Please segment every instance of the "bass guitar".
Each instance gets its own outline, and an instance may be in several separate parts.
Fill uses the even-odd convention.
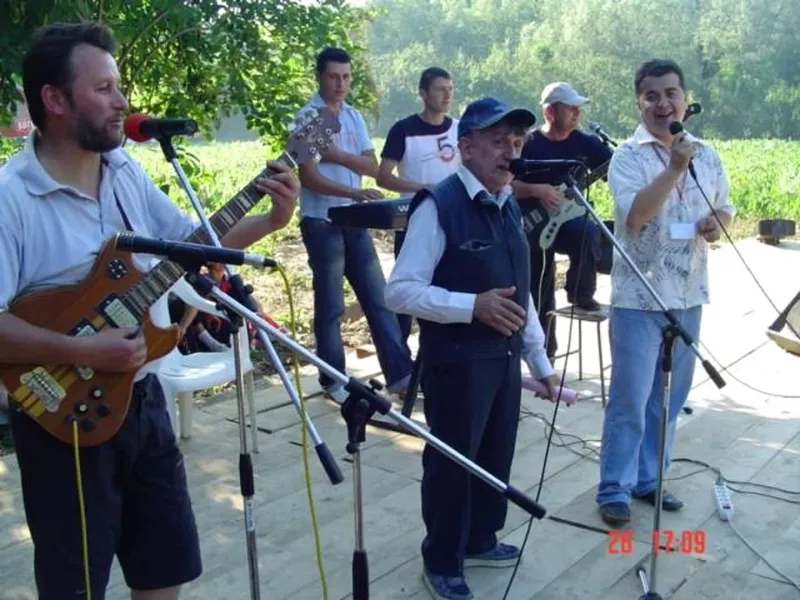
[[[79,284],[23,295],[13,300],[8,312],[33,325],[72,336],[91,335],[106,327],[140,327],[146,343],[148,362],[161,358],[177,347],[179,334],[177,325],[164,329],[154,326],[148,310],[185,274],[184,268],[174,262],[162,261],[144,274],[133,264],[131,254],[116,249],[117,234],[107,241],[101,249],[90,274]],[[78,424],[80,447],[97,446],[112,438],[122,425],[129,409],[136,372],[122,373],[99,372],[89,367],[63,364],[0,364],[0,379],[8,391],[10,399],[54,437],[73,445],[73,422]],[[333,135],[341,129],[338,119],[326,106],[299,117],[291,130],[284,151],[277,160],[291,167],[314,160],[330,145]],[[255,180],[273,174],[268,167],[243,188],[208,220],[220,239],[260,201],[264,195],[255,188]],[[207,245],[210,239],[201,226],[185,241]]]

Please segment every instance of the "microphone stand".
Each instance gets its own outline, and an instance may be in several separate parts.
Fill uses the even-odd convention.
[[[660,307],[667,321],[662,330],[663,352],[661,363],[663,374],[663,382],[661,409],[661,419],[659,435],[659,468],[657,478],[656,499],[652,539],[653,545],[650,564],[650,581],[643,566],[639,566],[636,571],[642,585],[644,593],[639,600],[662,600],[656,589],[657,575],[657,561],[660,541],[659,537],[663,497],[663,479],[665,467],[665,452],[670,392],[671,387],[672,355],[674,342],[679,336],[696,355],[710,378],[718,388],[724,387],[726,383],[711,363],[702,356],[696,343],[681,325],[640,270],[597,214],[579,189],[576,181],[572,175],[567,173],[567,194],[583,206],[594,219],[603,233],[642,283]]]
[[[242,321],[240,316],[229,309],[225,311],[232,327],[231,342],[233,346],[240,442],[239,471],[240,487],[244,502],[244,518],[251,600],[260,600],[260,583],[258,569],[254,507],[254,480],[251,456],[248,449],[243,399],[244,380],[239,333]],[[331,482],[335,485],[343,482],[343,476],[329,448],[320,437],[304,407],[269,338],[260,329],[259,336],[268,354],[273,367],[278,374],[288,395],[305,424],[313,441],[318,457]],[[157,138],[166,158],[172,165],[180,182],[196,211],[209,238],[215,247],[222,247],[215,230],[208,219],[179,161],[169,135]],[[231,287],[232,295],[240,305],[255,308],[247,288],[238,274],[228,265],[224,265]],[[257,435],[254,426],[255,407],[251,401],[249,406],[253,452],[258,454]],[[198,279],[201,265],[191,263],[187,278]]]
[[[220,305],[237,314],[274,338],[294,353],[303,357],[330,377],[342,383],[349,393],[348,397],[341,405],[341,413],[347,425],[348,438],[346,449],[353,457],[355,544],[352,566],[353,600],[369,600],[368,557],[364,546],[360,451],[360,444],[365,441],[367,424],[376,412],[390,417],[407,431],[415,435],[499,492],[505,497],[537,519],[542,519],[546,514],[545,508],[516,488],[507,484],[461,454],[432,434],[426,428],[394,409],[390,401],[357,379],[341,373],[266,321],[253,311],[221,290],[208,278],[192,271],[186,277],[202,296],[210,296]]]

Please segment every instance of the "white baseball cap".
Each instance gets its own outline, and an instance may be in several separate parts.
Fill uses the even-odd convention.
[[[572,87],[568,84],[564,82],[555,82],[546,86],[543,91],[541,97],[541,105],[545,105],[559,103],[571,106],[581,106],[589,102],[589,98],[581,95]]]

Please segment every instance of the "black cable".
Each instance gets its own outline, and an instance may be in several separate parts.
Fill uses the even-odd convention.
[[[690,161],[689,171],[711,212],[724,235],[733,248],[745,268],[759,289],[770,304],[780,316],[781,311],[767,293],[756,276],[751,269],[744,258],[739,251],[724,225],[718,215],[716,210],[699,182],[693,165]],[[800,335],[787,320],[786,326],[800,339]]]
[[[557,395],[544,458],[539,482],[537,486],[536,502],[538,503],[542,490],[546,472],[546,468],[553,436],[556,430],[555,425],[556,419],[560,405],[562,391],[565,383],[572,339],[575,309],[575,302],[571,306],[568,339],[564,365]],[[517,573],[532,528],[533,518],[528,519],[526,531],[517,560],[503,596],[503,600],[507,599]],[[576,282],[579,282],[584,260],[583,261],[587,236],[588,224],[590,220],[588,211],[584,216],[584,224],[581,239],[580,259],[576,275]],[[553,278],[555,281],[555,259],[553,260]],[[550,323],[547,321],[548,329],[548,336],[550,329]],[[551,293],[555,294],[555,285]],[[541,281],[539,293],[541,296]],[[539,307],[536,307],[538,313]]]

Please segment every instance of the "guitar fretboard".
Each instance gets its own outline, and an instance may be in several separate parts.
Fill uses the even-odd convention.
[[[122,296],[122,300],[133,314],[140,319],[149,311],[150,307],[170,289],[187,271],[180,265],[167,260],[162,260],[146,274],[138,283]],[[214,230],[218,239],[222,239],[264,196],[255,186],[256,179],[269,177],[275,172],[267,167],[254,178],[220,209],[208,219]],[[187,243],[212,244],[210,237],[202,225],[185,240]],[[284,152],[277,160],[290,167],[295,162]]]

